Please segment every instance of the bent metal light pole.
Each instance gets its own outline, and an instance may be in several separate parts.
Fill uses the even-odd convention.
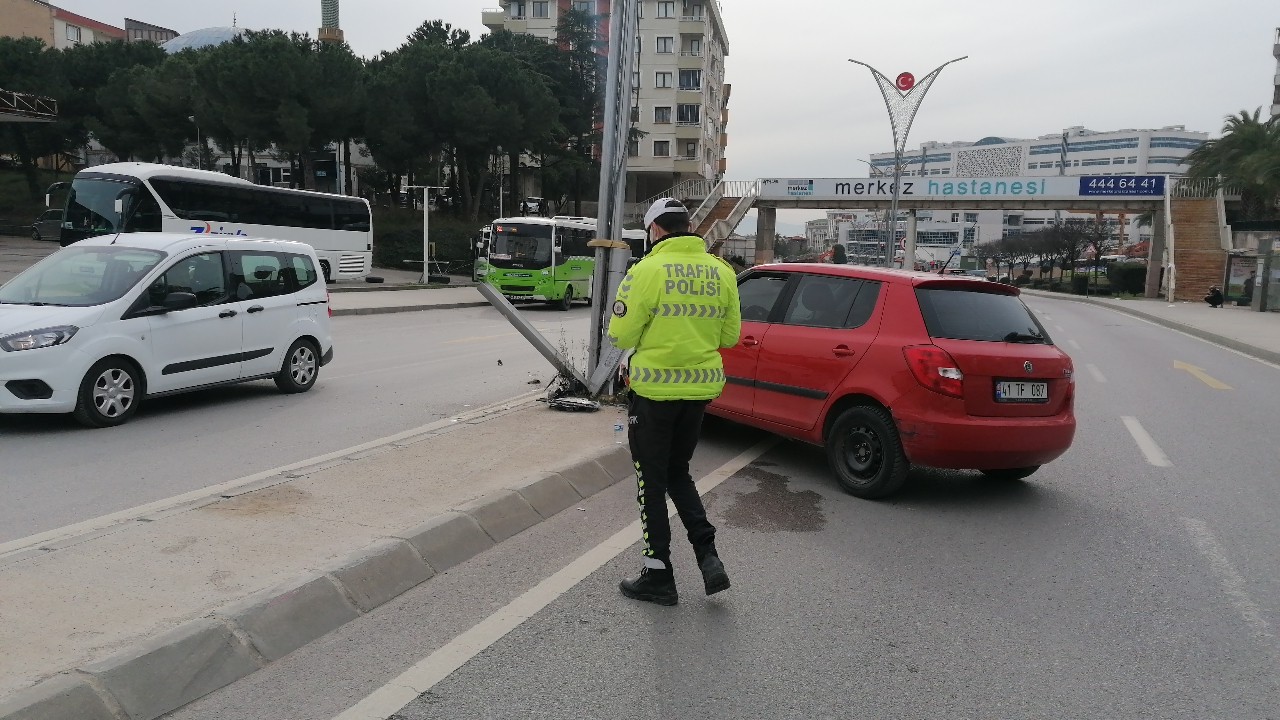
[[[886,253],[885,265],[890,267],[896,244],[897,210],[899,201],[902,166],[902,157],[911,126],[927,92],[940,72],[948,65],[968,57],[964,56],[944,63],[919,81],[909,72],[900,73],[895,80],[891,80],[869,64],[853,59],[848,61],[863,66],[870,70],[879,86],[889,115],[894,142],[894,174],[890,209],[891,225]]]

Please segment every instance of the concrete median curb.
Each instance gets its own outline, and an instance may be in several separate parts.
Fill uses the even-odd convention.
[[[153,720],[240,679],[373,610],[418,585],[628,477],[634,472],[626,447],[616,446],[578,463],[476,499],[407,530],[364,547],[314,573],[241,598],[209,614],[108,657],[45,680],[0,701],[0,720]]]
[[[357,308],[335,309],[331,312],[333,317],[345,316],[385,314],[437,310],[457,309],[489,306],[489,302],[487,301],[473,302],[392,306],[365,308]]]
[[[1058,299],[1106,308],[1202,339],[1280,366],[1280,353],[1275,352],[1204,330],[1192,325],[1175,321],[1120,304],[1087,297],[1073,296],[1049,292],[1023,290],[1022,293],[1037,297]]]

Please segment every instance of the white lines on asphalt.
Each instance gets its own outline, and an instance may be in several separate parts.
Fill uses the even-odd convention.
[[[433,432],[519,405],[534,402],[544,391],[540,389],[402,432],[322,455],[168,498],[0,544],[0,560],[32,548],[46,546],[77,538],[143,518],[184,505],[211,498],[219,498],[222,494],[237,490],[247,485],[261,482],[269,478],[337,459],[426,433]]]
[[[1099,383],[1106,383],[1107,379],[1095,364],[1090,363],[1085,366],[1092,377]]]
[[[1068,339],[1068,343],[1076,350],[1081,350],[1082,348],[1078,341],[1074,339]]]
[[[1172,463],[1164,452],[1136,418],[1129,416],[1122,416],[1122,420],[1141,451],[1151,465],[1158,467],[1171,467]]]
[[[1257,636],[1267,638],[1273,637],[1271,627],[1264,617],[1262,611],[1249,595],[1246,589],[1246,582],[1228,558],[1223,548],[1205,522],[1199,519],[1183,517],[1183,522],[1201,554],[1205,556],[1221,583],[1225,592],[1243,619],[1254,631]]]
[[[404,672],[354,706],[337,716],[334,720],[385,720],[475,657],[624,551],[637,543],[640,537],[640,522],[636,521],[557,572]],[[778,441],[769,438],[725,463],[697,483],[698,491],[705,494],[772,448]],[[675,516],[675,509],[669,509],[669,516]]]
[[[1059,324],[1055,323],[1053,327],[1058,333],[1065,333],[1065,329]]]

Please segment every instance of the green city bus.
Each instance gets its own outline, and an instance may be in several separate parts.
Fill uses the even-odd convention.
[[[568,217],[531,217],[498,218],[481,231],[475,273],[478,279],[490,285],[512,301],[542,301],[567,311],[575,300],[590,300],[592,278],[595,267],[595,251],[587,245],[595,237],[596,222],[590,218]],[[638,257],[643,252],[645,233],[639,230],[626,230],[623,236],[632,247],[633,256]]]

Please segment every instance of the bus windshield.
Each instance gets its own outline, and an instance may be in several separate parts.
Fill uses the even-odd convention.
[[[135,179],[101,176],[79,175],[72,182],[67,199],[62,232],[62,244],[66,245],[89,237],[120,232],[157,231],[161,230],[159,207],[148,189]]]
[[[552,226],[516,223],[493,225],[491,245],[489,249],[488,262],[495,267],[533,269],[544,268],[552,265]]]

